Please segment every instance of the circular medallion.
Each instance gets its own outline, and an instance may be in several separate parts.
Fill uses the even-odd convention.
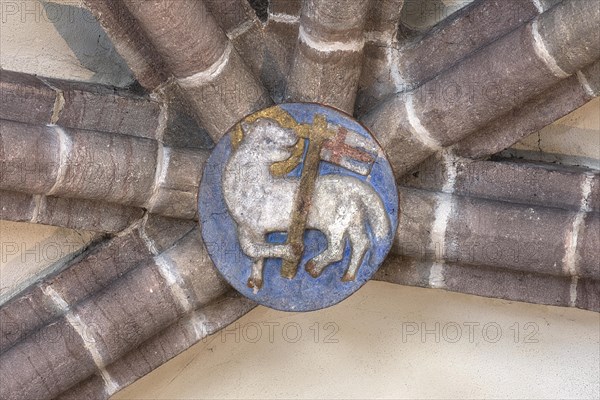
[[[199,194],[199,210],[203,238],[212,261],[226,280],[239,292],[261,304],[275,309],[289,311],[310,311],[333,305],[348,297],[373,276],[391,248],[398,221],[398,194],[391,168],[382,150],[366,128],[344,113],[332,108],[310,103],[290,103],[264,109],[245,118],[233,127],[216,145],[205,167]]]

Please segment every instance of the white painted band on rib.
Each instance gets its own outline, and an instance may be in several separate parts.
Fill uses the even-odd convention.
[[[345,42],[329,41],[323,41],[310,36],[301,25],[299,31],[299,39],[308,46],[317,51],[327,53],[339,51],[346,52],[357,52],[362,51],[365,42],[363,37],[362,39]]]
[[[405,91],[407,86],[406,81],[402,76],[400,70],[400,54],[398,49],[393,46],[388,46],[386,49],[386,57],[390,70],[390,75],[396,92],[401,92]]]
[[[268,16],[269,21],[272,21],[280,23],[291,24],[298,24],[300,21],[300,16],[298,15],[293,15],[281,13],[269,13],[269,18]]]
[[[42,195],[34,195],[33,198],[34,204],[34,208],[31,219],[30,218],[30,223],[37,223],[41,212],[45,206],[46,202],[46,196]]]
[[[196,341],[205,338],[208,334],[208,321],[205,315],[201,312],[195,309],[191,314],[189,321],[190,325],[194,332]]]
[[[142,220],[140,230],[139,229],[141,239],[142,239],[148,250],[155,256],[159,254],[156,244],[147,234],[146,229],[146,225],[148,218],[148,213],[146,212],[143,217]]]
[[[577,290],[578,282],[579,278],[576,276],[572,276],[571,278],[570,291],[570,299],[569,303],[570,307],[574,307],[576,306],[577,296]]]
[[[389,29],[382,31],[366,31],[364,34],[366,42],[371,43],[383,45],[388,45],[392,42],[396,35],[397,29]]]
[[[545,9],[540,0],[532,0],[534,5],[539,13],[541,14],[542,13],[546,10]]]
[[[223,71],[228,62],[229,62],[232,51],[232,45],[229,41],[223,53],[215,63],[205,70],[184,78],[177,79],[177,83],[184,88],[195,88],[211,82],[219,76]]]
[[[586,214],[590,211],[589,202],[591,194],[591,187],[594,176],[593,174],[586,174],[581,186],[581,202],[579,211],[575,216],[571,228],[567,233],[565,244],[565,254],[563,260],[563,272],[572,276],[577,276],[577,253],[578,237]]]
[[[422,124],[419,118],[416,113],[414,106],[414,93],[407,93],[406,96],[405,106],[408,120],[413,129],[414,136],[417,140],[430,149],[436,151],[442,150],[442,146],[437,140],[432,137],[430,133]]]
[[[549,52],[539,32],[538,20],[536,19],[532,24],[531,28],[534,40],[534,46],[535,52],[539,59],[543,61],[555,76],[563,79],[569,77],[570,75],[560,68],[555,59]]]
[[[591,86],[588,80],[585,76],[581,71],[577,71],[576,75],[577,75],[578,80],[584,89],[586,93],[587,94],[591,97],[595,97],[599,94],[595,92]]]
[[[111,395],[115,393],[119,390],[119,386],[105,369],[105,362],[96,344],[94,339],[88,336],[91,331],[89,327],[80,317],[70,310],[69,306],[63,298],[50,286],[46,285],[41,287],[43,293],[52,300],[53,303],[62,311],[66,313],[65,316],[67,321],[80,337],[85,348],[92,358],[105,383],[105,390],[107,394]]]
[[[193,308],[192,304],[189,299],[184,288],[184,281],[180,276],[172,259],[165,254],[162,254],[154,257],[155,264],[157,265],[159,272],[169,286],[171,292],[184,311],[188,312],[192,310]]]
[[[444,165],[446,169],[446,179],[442,188],[442,192],[451,194],[454,193],[456,183],[457,173],[456,163],[458,162],[457,158],[448,151],[443,151],[442,154]]]
[[[164,138],[164,134],[166,130],[168,122],[168,113],[169,101],[159,101],[159,115],[157,128],[155,132],[155,137],[157,141],[162,142]]]
[[[445,280],[443,272],[444,272],[444,262],[435,262],[431,264],[428,280],[429,286],[432,288],[445,288]]]
[[[156,166],[154,183],[152,195],[148,200],[146,204],[146,208],[150,211],[153,211],[156,202],[160,193],[161,186],[165,183],[169,165],[170,159],[170,155],[171,151],[170,147],[164,146],[160,142],[158,145]]]
[[[433,246],[436,252],[436,260],[443,260],[445,251],[445,244],[447,225],[453,210],[453,204],[452,195],[444,194],[439,194],[437,197],[437,202],[434,216],[434,220],[432,224],[430,236],[430,246]]]
[[[234,40],[245,33],[252,27],[254,26],[255,22],[254,20],[248,20],[228,31],[226,35],[230,40]]]
[[[53,129],[57,135],[59,140],[59,163],[56,180],[52,188],[48,191],[47,195],[53,194],[59,189],[63,182],[65,178],[67,169],[67,162],[69,157],[72,150],[72,140],[68,135],[61,127],[54,125],[47,125],[48,127]]]

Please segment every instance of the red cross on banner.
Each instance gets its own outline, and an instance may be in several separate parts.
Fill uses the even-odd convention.
[[[361,175],[368,175],[374,162],[377,158],[377,145],[370,139],[366,138],[358,133],[337,125],[329,124],[328,129],[338,132],[334,137],[324,142],[320,155],[322,160],[338,165]]]

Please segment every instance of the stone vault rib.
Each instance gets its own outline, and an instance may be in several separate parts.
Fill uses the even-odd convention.
[[[206,132],[199,127],[183,104],[179,101],[175,88],[171,86],[163,88],[160,96],[150,96],[104,85],[39,77],[28,74],[4,70],[0,70],[0,118],[13,121],[37,125],[54,124],[67,128],[84,129],[153,139],[174,147],[183,147],[208,148],[212,143]]]
[[[65,310],[56,308],[45,292],[50,288],[55,292],[60,294],[65,303],[71,308],[110,285],[143,262],[147,262],[155,255],[163,252],[197,226],[193,221],[184,221],[154,216],[146,216],[122,232],[92,248],[69,263],[62,270],[25,290],[6,302],[0,309],[0,319],[3,323],[0,327],[0,354],[12,346],[65,314]]]
[[[374,41],[374,46],[368,48],[365,59],[364,74],[359,89],[357,105],[357,115],[363,115],[374,107],[381,100],[395,93],[409,91],[421,85],[474,52],[512,31],[531,19],[549,9],[562,0],[526,0],[522,1],[484,0],[477,0],[447,18],[424,34],[409,39],[379,41]],[[375,70],[366,66],[380,65]]]
[[[117,204],[98,201],[67,198],[30,194],[0,190],[0,220],[19,222],[24,222],[64,227],[79,230],[86,230],[104,233],[116,233],[121,231],[143,216],[144,210],[140,208],[125,206]]]
[[[151,139],[84,130],[68,130],[54,125],[38,126],[3,120],[0,125],[1,155],[0,175],[1,173],[0,190],[17,191],[30,194],[104,201],[125,205],[145,208],[151,212],[173,217],[191,219],[196,217],[197,193],[203,166],[208,154],[207,150],[171,148]]]
[[[303,3],[297,44],[294,58],[287,83],[286,96],[288,101],[318,102],[332,106],[351,114],[353,113],[357,87],[361,69],[364,43],[364,27],[369,4],[369,0],[347,0],[332,2],[324,0],[308,0]]]
[[[128,353],[118,360],[106,367],[106,371],[112,377],[114,384],[112,390],[121,389],[129,385],[209,335],[217,332],[254,308],[256,304],[232,291],[201,308],[185,315],[170,326]],[[102,400],[108,400],[110,394],[101,375],[97,373],[61,394],[58,398],[64,400],[72,399],[77,400],[84,398]]]
[[[106,367],[172,324],[180,318],[207,305],[230,289],[213,267],[200,238],[199,229],[194,229],[167,250],[145,261],[122,276],[109,286],[71,307],[61,293],[46,285],[42,291],[64,315],[50,324],[47,328],[60,333],[55,341],[50,341],[42,335],[31,335],[6,350],[0,357],[0,375],[4,384],[0,387],[0,397],[7,399],[48,399],[56,396],[99,371],[108,393],[116,391],[118,385]],[[207,333],[199,331],[197,341]]]
[[[581,199],[583,205],[579,211],[568,211],[563,209],[510,203],[407,188],[400,188],[402,213],[397,236],[392,250],[394,254],[443,263],[451,262],[549,275],[600,280],[600,272],[597,267],[600,244],[600,215],[596,212],[590,212],[587,205],[590,197],[590,177],[582,182]]]
[[[484,158],[499,152],[511,146],[520,140],[550,124],[580,107],[594,98],[600,96],[600,61],[596,61],[570,77],[560,82],[543,93],[510,112],[498,118],[473,134],[452,145],[449,150],[460,156],[472,158]]]
[[[214,140],[218,140],[233,124],[246,115],[272,104],[271,100],[261,83],[254,77],[202,1],[181,0],[177,1],[143,1],[127,0],[123,2],[145,32],[146,36],[160,55],[181,88],[189,104]]]
[[[438,262],[429,260],[421,260],[409,257],[391,255],[384,263],[373,279],[404,285],[428,288],[438,288],[459,293],[531,303],[565,307],[571,307],[600,312],[600,281],[588,279],[578,279],[506,269],[492,268],[459,263],[455,262],[449,262],[442,265]]]
[[[401,176],[433,153],[462,139],[496,118],[540,93],[599,58],[600,54],[598,31],[596,27],[600,22],[600,11],[594,1],[565,0],[555,7],[537,17],[529,23],[498,40],[410,93],[398,95],[382,104],[364,117],[363,121],[375,134],[386,151],[396,174]],[[487,82],[482,87],[473,86],[473,82]]]

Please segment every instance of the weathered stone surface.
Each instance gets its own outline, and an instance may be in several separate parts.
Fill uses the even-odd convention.
[[[153,262],[145,262],[137,268],[128,273],[109,287],[74,308],[73,312],[89,325],[95,327],[89,334],[91,340],[95,343],[102,358],[103,365],[107,365],[115,361],[132,348],[136,347],[181,316],[183,311],[173,296],[169,286],[157,270]],[[83,380],[90,375],[79,374],[79,380]]]
[[[547,207],[523,205],[422,191],[400,187],[401,213],[397,240],[393,252],[400,255],[409,255],[418,259],[439,260],[544,274],[568,276],[579,271],[587,277],[600,279],[600,270],[596,268],[598,256],[598,234],[594,233],[598,223],[596,213],[589,214],[585,219],[590,232],[579,232],[579,246],[573,250],[576,263],[576,272],[571,271],[570,259],[567,255],[570,235],[577,212]]]
[[[0,379],[2,383],[0,387],[0,398],[12,400],[47,399],[52,398],[79,382],[82,376],[88,376],[96,370],[92,357],[87,350],[83,339],[66,319],[62,319],[49,326],[46,333],[37,337],[31,337],[26,341],[20,343],[0,356]]]
[[[457,198],[453,215],[448,221],[445,242],[445,259],[463,263],[513,269],[528,272],[557,275],[566,274],[563,262],[565,254],[565,239],[567,230],[571,228],[573,213],[558,209],[525,206],[466,198]]]
[[[170,218],[157,215],[149,215],[147,220],[142,228],[145,234],[152,242],[154,247],[159,254],[171,247],[180,239],[193,229],[197,227],[197,222]]]
[[[235,49],[231,48],[228,56],[218,75],[213,76],[209,82],[201,83],[193,81],[179,81],[187,100],[197,114],[200,120],[215,142],[232,126],[242,118],[271,104],[271,100],[266,91],[258,82]]]
[[[582,227],[579,232],[576,251],[576,271],[578,275],[584,278],[588,278],[600,280],[600,259],[598,254],[600,251],[600,215],[596,213],[588,213],[584,218]]]
[[[41,224],[66,227],[72,229],[79,229],[107,233],[114,233],[122,231],[134,222],[142,217],[144,212],[142,208],[131,207],[99,201],[80,199],[62,198],[50,196],[48,197],[44,196],[41,202],[36,218],[32,222]]]
[[[140,84],[145,88],[152,91],[167,80],[170,75],[167,71],[164,62],[151,44],[142,28],[121,1],[107,0],[84,0],[84,3],[92,12],[111,39],[117,51],[126,62]]]
[[[170,1],[147,1],[125,0],[124,3],[135,18],[139,22],[147,36],[171,71],[178,78],[184,78],[206,70],[218,61],[225,51],[227,44],[227,38],[208,11],[203,2],[186,0]]]
[[[370,110],[381,100],[395,93],[412,90],[444,71],[479,49],[500,38],[555,4],[559,0],[551,0],[537,3],[533,0],[518,2],[510,2],[499,0],[485,0],[474,2],[446,18],[439,24],[421,36],[413,34],[414,38],[402,38],[397,42],[366,49],[365,61],[363,65],[364,77],[361,81],[357,103],[357,114],[362,115]],[[368,79],[370,66],[376,66],[384,56],[387,60],[381,63],[381,72]],[[381,10],[381,14],[392,16],[394,12],[380,6],[381,1],[376,1],[373,10]],[[538,9],[540,3],[542,8]]]
[[[303,4],[298,42],[287,86],[286,95],[288,101],[317,102],[330,105],[348,113],[353,113],[357,87],[361,69],[364,41],[363,33],[369,2],[365,0],[348,0],[333,2],[318,0],[311,0]]]
[[[293,102],[316,102],[333,106],[348,113],[352,113],[354,104],[362,60],[362,51],[336,51],[328,53],[315,49],[300,40],[296,48],[295,58],[291,71],[291,77],[288,81],[287,92],[287,100]]]
[[[274,102],[280,103],[284,101],[286,81],[293,57],[295,45],[297,40],[299,23],[270,19],[265,27],[255,22],[248,30],[232,39],[235,48],[252,72],[265,86]]]
[[[41,126],[29,125],[6,120],[0,120],[0,189],[25,192],[31,194],[42,194],[47,192],[53,187],[58,175],[60,163],[60,140],[54,129]]]
[[[248,22],[256,20],[256,15],[254,11],[247,0],[203,0],[205,6],[221,29],[226,33],[233,32],[233,30]]]
[[[479,266],[472,267],[451,263],[444,265],[443,270],[445,289],[457,292],[497,298],[558,306],[570,306],[570,294],[571,278],[562,277],[496,268],[487,268]]]
[[[45,124],[51,122],[56,96],[56,92],[32,75],[24,74],[0,69],[0,119],[4,119],[35,124]]]
[[[158,192],[148,208],[149,212],[158,213],[162,215],[190,219],[195,217],[197,213],[197,200],[198,188],[205,162],[208,157],[207,152],[181,149],[168,149],[167,155],[163,157],[163,164],[162,168],[166,168],[166,172],[164,172],[164,182],[159,183]]]
[[[47,225],[59,226],[74,229],[86,230],[105,233],[113,233],[121,231],[143,215],[143,210],[139,208],[129,207],[111,203],[78,199],[51,197],[40,195],[32,195],[19,192],[0,191],[0,219],[18,222],[29,222]]]
[[[269,14],[282,14],[294,16],[300,16],[302,5],[302,0],[269,0]]]
[[[474,51],[494,41],[522,25],[539,14],[534,1],[529,0],[517,2],[498,0],[485,0],[472,3],[441,22],[423,36],[403,46],[400,50],[400,60],[418,60],[418,62],[402,62],[399,66],[407,84],[415,87],[434,77],[442,71],[457,63]]]
[[[20,341],[28,335],[61,315],[61,312],[41,290],[38,286],[35,286],[21,295],[0,306],[0,354],[3,353],[12,346]]]
[[[145,203],[151,193],[155,178],[157,143],[151,140],[82,130],[74,130],[68,132],[63,140],[68,141],[69,152],[64,157],[65,161],[61,168],[64,172],[57,182],[57,187],[50,194],[58,196],[75,197],[96,200],[110,201],[122,204],[135,205],[140,205]]]
[[[414,106],[418,117],[423,125],[443,146],[447,146],[461,139],[498,116],[504,114],[532,96],[536,95],[559,80],[537,56],[530,25],[527,25],[491,44],[451,69],[428,82],[414,92]]]
[[[33,334],[40,328],[43,332],[46,325],[57,318],[64,315],[65,311],[56,306],[45,292],[49,288],[60,296],[69,306],[73,306],[87,297],[95,293],[135,267],[138,263],[151,257],[150,253],[143,243],[136,230],[124,236],[116,237],[95,247],[91,245],[89,251],[85,252],[74,260],[64,269],[56,275],[32,287],[0,307],[0,319],[3,325],[11,329],[19,328],[10,335],[3,330],[2,342],[0,348],[2,352],[26,336]]]
[[[428,157],[435,151],[441,149],[436,145],[432,146],[432,144],[419,139],[418,133],[412,126],[407,113],[405,95],[400,95],[382,104],[376,111],[365,116],[362,121],[369,129],[377,139],[385,152],[397,178],[402,176]]]
[[[85,399],[104,400],[108,400],[110,396],[109,391],[107,391],[106,384],[100,374],[95,374],[89,378],[75,385],[66,391],[57,396],[55,400],[76,400]]]
[[[437,157],[431,157],[410,173],[406,175],[398,182],[404,186],[436,191],[442,191],[446,185],[451,185],[454,194],[463,196],[476,197],[506,202],[562,208],[569,210],[579,211],[581,207],[582,195],[582,187],[591,172],[586,169],[508,161],[503,162],[489,161],[475,161],[458,158],[451,159],[450,166]],[[590,210],[599,211],[597,207],[591,206]]]
[[[413,258],[404,256],[390,255],[372,279],[404,285],[422,287],[426,288],[430,287],[429,282],[429,277],[430,273],[429,268],[430,263]]]
[[[35,202],[33,196],[27,194],[2,190],[0,193],[0,219],[5,220],[19,222],[29,222],[33,216],[35,208]]]
[[[591,210],[598,211],[600,210],[600,173],[593,178],[591,182],[590,195],[588,203],[588,206]]]
[[[600,23],[600,7],[596,0],[564,0],[553,9],[539,19],[539,32],[548,53],[555,61],[558,67],[567,74],[571,74],[600,58],[600,32],[597,28]]]
[[[355,113],[360,116],[373,106],[383,95],[397,92],[399,83],[396,76],[397,70],[398,27],[404,0],[382,0],[378,1],[371,1],[365,26],[365,42],[363,62],[357,92],[357,98],[355,108]]]
[[[586,279],[586,280],[578,280],[576,305],[577,307],[597,312],[600,312],[600,281],[596,280],[591,280]]]
[[[401,213],[399,219],[399,228],[397,232],[392,251],[394,253],[412,257],[422,258],[426,253],[433,259],[441,255],[441,250],[436,243],[431,243],[431,235],[429,227],[433,226],[435,216],[435,212],[439,199],[431,193],[417,190],[402,188],[399,192],[399,200],[401,207]]]
[[[159,123],[160,107],[158,103],[148,98],[133,94],[128,91],[105,86],[48,79],[48,83],[61,92],[64,102],[58,114],[58,119],[54,122],[58,125],[69,128],[75,128],[117,133],[127,135],[158,139],[156,135]]]
[[[596,97],[600,95],[600,60],[599,60],[582,69],[581,73],[584,79],[583,80],[582,85],[585,85],[590,91],[589,95],[592,95]]]
[[[190,104],[185,101],[185,96],[181,88],[173,80],[163,86],[155,93],[162,103],[163,109],[166,109],[166,122],[162,119],[158,122],[165,125],[162,134],[162,143],[170,147],[202,149],[209,149],[213,147],[213,142],[207,131],[198,123],[196,115]]]
[[[148,262],[152,255],[140,235],[137,229],[123,236],[118,236],[101,244],[79,258],[59,274],[43,283],[43,287],[50,287],[63,298],[67,304],[72,306],[108,286],[114,281],[126,274],[142,262]]]
[[[255,304],[233,292],[229,292],[228,294],[215,300],[203,308],[195,310],[187,314],[166,329],[134,349],[112,364],[107,367],[107,371],[113,379],[119,389],[125,387],[155,369],[200,340],[207,335],[212,334],[223,328],[253,308]],[[94,375],[62,394],[59,398],[64,400],[71,399],[91,398],[98,399],[108,399],[109,395],[105,390],[105,383],[99,375]]]
[[[390,257],[376,276],[375,279],[403,285],[426,287],[435,287],[456,292],[509,300],[558,306],[571,306],[571,278],[498,268],[491,268],[482,266],[457,263],[442,263],[440,275],[442,281],[435,282],[436,287],[430,281],[432,262],[402,257]],[[576,306],[585,309],[594,309],[583,298],[584,294],[580,290],[582,301]],[[594,283],[598,281],[589,281]]]
[[[229,288],[229,286],[217,271],[209,257],[201,237],[200,230],[196,229],[188,234],[181,240],[159,257],[172,263],[178,274],[185,283],[188,290],[189,300],[193,308],[197,308],[206,304],[213,299],[225,293]]]
[[[568,19],[572,12],[571,8],[562,6],[554,8],[477,52],[468,58],[429,81],[403,99],[399,95],[385,102],[365,116],[363,120],[382,140],[388,153],[400,152],[406,140],[392,140],[399,132],[411,132],[430,148],[430,154],[461,139],[531,98],[538,95],[569,75],[555,67],[553,60],[544,53],[543,43],[553,39],[553,35],[541,36],[536,27],[563,15]],[[598,58],[596,49],[589,45],[572,66],[574,72]],[[596,12],[583,12],[591,3],[584,1],[581,9],[580,16],[586,19],[585,25],[598,23]],[[569,29],[560,34],[570,37],[569,41],[583,40],[584,31],[577,28]],[[411,162],[396,161],[392,158],[392,163],[399,177],[408,171]],[[403,118],[395,118],[393,110],[407,108],[409,126],[399,124],[407,121]],[[556,46],[567,45],[571,42],[558,41]],[[410,156],[414,163],[418,163],[422,159]]]
[[[452,147],[452,151],[461,156],[472,158],[479,158],[486,157],[504,150],[525,137],[539,130],[580,107],[593,98],[583,86],[576,75],[566,79],[506,114],[502,115],[473,134],[461,140]],[[600,61],[593,65],[600,67]]]

